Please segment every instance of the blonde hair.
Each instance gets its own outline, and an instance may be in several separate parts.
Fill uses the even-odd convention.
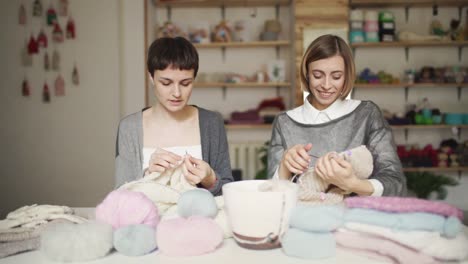
[[[355,79],[355,66],[351,50],[347,43],[340,37],[328,34],[319,37],[312,42],[307,49],[302,59],[300,71],[300,76],[302,89],[310,93],[310,96],[313,96],[310,89],[308,80],[309,66],[311,62],[332,57],[338,55],[343,58],[345,66],[345,72],[344,74],[345,80],[341,94],[341,99],[345,99],[349,94],[353,87]]]

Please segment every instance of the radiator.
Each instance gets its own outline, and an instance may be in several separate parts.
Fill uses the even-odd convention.
[[[231,166],[232,169],[238,169],[242,171],[242,180],[254,179],[257,172],[263,169],[263,165],[260,160],[261,155],[260,150],[263,146],[265,142],[229,142],[229,150]]]

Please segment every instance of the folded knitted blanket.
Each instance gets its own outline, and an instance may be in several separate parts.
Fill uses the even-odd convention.
[[[23,252],[33,250],[39,249],[40,247],[40,236],[24,240],[16,241],[5,243],[0,243],[0,258],[6,257],[12,255]]]
[[[463,211],[447,203],[439,201],[434,201],[415,198],[395,197],[361,197],[357,196],[355,197],[350,197],[345,199],[346,206],[350,208],[360,208],[373,209],[381,211],[401,213],[420,212],[432,213],[444,216],[453,216],[457,217],[461,220],[463,220]]]
[[[358,232],[371,234],[372,235],[384,237],[402,245],[412,248],[435,258],[446,261],[460,261],[466,259],[468,256],[468,240],[465,234],[461,231],[454,239],[448,239],[441,236],[439,232],[415,231],[403,231],[393,230],[390,228],[358,223],[354,223],[350,222],[345,224],[346,229]]]
[[[406,247],[387,239],[378,237],[372,235],[355,232],[340,228],[337,232],[334,233],[337,245],[346,248],[369,251],[386,256],[394,260],[394,263],[408,264],[412,264],[416,263],[421,264],[428,264],[439,263],[431,257],[422,253]]]
[[[415,212],[417,213],[390,213],[369,209],[354,208],[352,209],[348,209],[345,214],[345,223],[350,222],[355,222],[386,227],[396,230],[403,230],[414,231],[418,230],[423,231],[429,231],[438,232],[447,237],[452,238],[459,234],[462,230],[462,225],[459,219],[455,217],[446,218],[442,216],[434,214]]]
[[[82,223],[87,221],[87,219],[73,214],[73,210],[69,207],[65,206],[47,205],[40,205],[34,204],[30,206],[25,206],[18,209],[12,212],[10,212],[4,220],[0,220],[0,230],[9,230],[20,227],[27,228],[31,227],[32,228],[45,224],[52,220],[57,219],[66,219],[72,222],[77,223]]]

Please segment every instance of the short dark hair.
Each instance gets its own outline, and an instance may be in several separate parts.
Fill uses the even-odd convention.
[[[300,71],[300,77],[303,91],[310,92],[309,81],[308,83],[309,66],[311,62],[332,57],[337,55],[343,58],[345,66],[345,80],[341,98],[345,99],[351,91],[354,85],[355,79],[355,65],[351,49],[343,39],[337,36],[328,34],[329,35],[323,35],[314,40],[307,49],[302,59]]]
[[[197,74],[199,65],[199,59],[197,50],[188,40],[182,37],[163,37],[155,40],[150,46],[148,50],[147,69],[151,76],[153,77],[155,70],[163,70],[169,67],[181,70],[194,70],[194,78]]]

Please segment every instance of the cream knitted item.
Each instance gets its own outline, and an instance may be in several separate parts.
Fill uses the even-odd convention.
[[[4,220],[0,220],[0,230],[9,230],[20,227],[26,228],[30,227],[33,228],[47,223],[52,220],[57,219],[66,219],[72,222],[77,223],[83,223],[87,221],[87,219],[73,214],[73,210],[69,207],[65,206],[47,205],[40,205],[34,204],[34,205],[22,207],[12,212],[10,212]]]
[[[327,188],[331,185],[314,173],[314,168],[311,168],[298,179],[299,187],[298,197],[300,202],[311,204],[333,204],[342,203],[345,192],[338,188],[333,188],[327,192]],[[359,179],[367,179],[372,174],[373,168],[373,160],[372,155],[368,149],[363,145],[340,153],[338,155],[350,163],[356,175]]]

